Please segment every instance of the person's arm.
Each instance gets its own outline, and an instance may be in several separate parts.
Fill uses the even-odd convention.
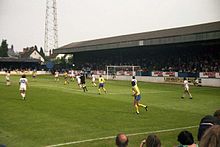
[[[144,147],[144,146],[146,142],[145,138],[144,140],[141,141],[140,147]]]

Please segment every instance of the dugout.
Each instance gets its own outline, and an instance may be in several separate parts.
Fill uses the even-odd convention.
[[[138,65],[147,70],[147,71],[160,70],[169,70],[181,72],[181,68],[186,71],[190,71],[197,72],[205,70],[210,71],[219,71],[220,59],[220,21],[216,22],[176,28],[134,34],[105,38],[71,43],[54,50],[53,52],[57,54],[73,54],[73,61],[78,69],[80,69],[85,66],[89,66],[93,69],[105,69],[105,65]],[[204,67],[199,67],[202,65]]]

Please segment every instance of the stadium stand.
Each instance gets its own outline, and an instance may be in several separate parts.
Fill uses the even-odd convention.
[[[13,70],[22,70],[26,69],[24,70],[33,69],[39,69],[41,67],[40,62],[40,60],[36,59],[25,59],[21,58],[7,57],[0,57],[0,71]]]
[[[96,70],[104,70],[106,65],[136,65],[141,66],[143,71],[170,71],[195,73],[196,72],[220,72],[220,22],[215,22],[211,23],[197,25],[164,30],[119,36],[79,42],[74,42],[54,50],[54,53],[74,54],[73,60],[76,69],[89,68]]]

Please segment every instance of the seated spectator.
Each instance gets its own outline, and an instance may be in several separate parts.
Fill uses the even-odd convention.
[[[206,131],[202,137],[200,142],[199,145],[201,147],[220,147],[220,125],[215,125],[213,126]]]
[[[220,109],[216,110],[214,113],[214,117],[217,118],[217,124],[220,125]]]
[[[178,140],[180,143],[181,144],[176,147],[198,147],[198,145],[194,143],[194,139],[192,133],[188,131],[184,131],[180,132],[178,136]]]
[[[214,125],[218,124],[219,126],[220,124],[220,109],[218,110],[216,110],[214,114],[214,116],[210,115],[207,115],[201,119],[200,124],[198,130],[198,134],[197,138],[198,136],[198,141],[200,141],[202,137],[202,136],[206,130]]]
[[[117,146],[118,147],[127,147],[128,145],[128,140],[127,136],[123,133],[121,133],[117,135],[116,138],[115,142]]]
[[[161,147],[161,143],[159,138],[155,135],[154,134],[150,134],[148,137],[141,142],[140,147]]]

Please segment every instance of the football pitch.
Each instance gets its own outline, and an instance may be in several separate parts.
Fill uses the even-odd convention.
[[[198,87],[190,86],[190,90],[193,97],[192,101],[190,98],[181,99],[183,89],[182,85],[168,84],[159,84],[142,82],[138,82],[142,98],[141,103],[148,105],[149,109],[147,112],[140,108],[140,114],[137,115],[133,106],[133,98],[131,95],[131,90],[130,81],[106,81],[107,94],[103,93],[98,95],[97,87],[93,87],[89,78],[87,81],[88,92],[83,92],[78,86],[75,81],[64,86],[64,80],[61,76],[60,81],[56,82],[53,76],[39,76],[35,79],[28,75],[29,85],[27,92],[26,101],[22,100],[20,95],[18,83],[20,76],[11,76],[12,86],[5,86],[5,76],[0,76],[0,144],[4,144],[8,147],[40,147],[49,146],[82,147],[86,146],[93,147],[115,147],[115,135],[122,132],[128,135],[130,147],[138,147],[141,141],[150,133],[154,133],[158,135],[161,141],[163,147],[170,147],[178,144],[177,136],[181,130],[190,130],[193,134],[196,141],[197,139],[197,131],[199,122],[204,115],[213,114],[215,110],[220,109],[220,88],[208,87]]]

